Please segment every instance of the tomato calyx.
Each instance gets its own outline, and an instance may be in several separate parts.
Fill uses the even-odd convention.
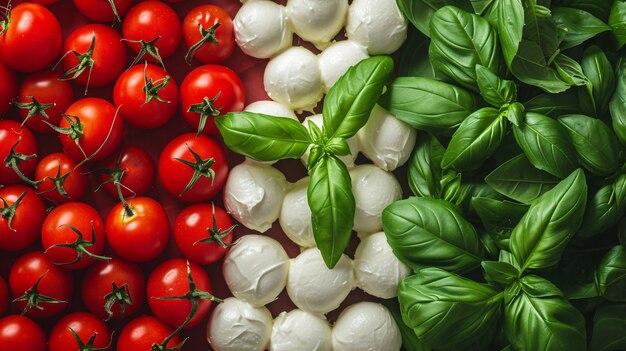
[[[6,158],[4,160],[6,168],[11,168],[18,176],[24,182],[31,186],[36,187],[44,181],[42,180],[38,181],[34,181],[25,176],[18,167],[21,162],[38,158],[36,154],[26,155],[19,153],[15,152],[15,149],[22,139],[21,135],[16,142],[11,148]]]
[[[0,35],[2,35],[7,31],[10,24],[11,16],[10,17],[11,11],[11,5],[10,3],[5,7],[0,7],[5,9],[5,13],[4,15],[5,19],[1,20],[0,21]]]
[[[114,17],[114,21],[116,20],[119,22],[121,22],[121,19],[118,13],[116,6],[114,2],[114,0],[108,0],[109,3],[113,12]]]
[[[168,75],[163,78],[158,80],[155,82],[152,78],[148,78],[147,73],[147,61],[144,68],[144,85],[143,89],[146,96],[146,100],[142,106],[148,103],[154,99],[159,102],[171,104],[171,101],[163,100],[158,94],[159,91],[166,87],[169,83],[172,78]],[[158,81],[158,84],[154,84]]]
[[[150,41],[122,39],[124,41],[140,44],[141,47],[135,58],[131,64],[129,68],[139,63],[141,59],[147,54],[159,62],[163,69],[165,70],[165,66],[161,56],[158,49],[155,44],[162,37],[158,36]]]
[[[77,349],[80,351],[101,351],[108,350],[112,343],[112,337],[108,345],[102,348],[94,348],[94,346],[93,345],[98,334],[96,332],[91,336],[86,344],[85,344],[77,333],[72,328],[68,326],[69,331],[71,332],[79,348]]]
[[[56,103],[52,103],[44,104],[40,103],[34,96],[30,96],[31,102],[24,103],[15,101],[14,104],[17,108],[28,110],[28,113],[26,117],[23,121],[21,125],[24,126],[29,119],[37,115],[40,115],[46,119],[50,119],[46,112],[46,110],[55,106],[56,106]]]
[[[103,297],[106,301],[104,307],[105,310],[109,317],[105,321],[110,320],[114,314],[112,309],[115,304],[119,302],[121,316],[124,317],[126,305],[129,304],[133,304],[129,291],[127,284],[125,283],[118,287],[114,281],[112,284],[112,291]]]
[[[74,170],[71,170],[65,174],[61,176],[61,165],[59,162],[58,166],[56,176],[52,177],[48,176],[46,178],[50,180],[54,187],[50,190],[43,192],[45,193],[52,192],[56,190],[61,196],[67,198],[68,194],[64,187],[64,183],[67,178],[71,175]]]
[[[130,217],[134,216],[135,214],[132,208],[128,203],[123,195],[122,188],[123,187],[127,190],[134,193],[134,191],[127,187],[122,184],[122,178],[124,177],[126,170],[120,167],[121,163],[122,153],[120,153],[117,158],[114,169],[101,169],[96,172],[103,174],[109,174],[109,179],[99,185],[97,190],[103,185],[109,183],[113,183],[117,191],[119,198],[125,209],[126,215]]]
[[[178,196],[181,196],[191,189],[196,182],[201,178],[199,177],[205,177],[211,179],[212,185],[215,177],[215,171],[211,168],[214,163],[214,159],[210,158],[203,160],[200,155],[195,152],[187,145],[188,150],[193,156],[196,162],[194,163],[183,159],[177,158],[173,158],[176,160],[192,168],[194,172],[191,179],[184,189]]]
[[[214,204],[212,202],[212,220],[213,226],[205,229],[209,232],[209,237],[199,240],[193,243],[194,246],[200,243],[210,243],[214,242],[217,243],[224,248],[228,248],[236,244],[234,243],[229,244],[223,241],[224,237],[232,232],[237,225],[233,225],[227,229],[222,231],[217,227],[217,223]]]
[[[65,226],[71,229],[77,235],[77,239],[73,243],[55,244],[47,248],[44,253],[53,248],[69,248],[75,250],[78,256],[73,260],[69,262],[62,263],[54,262],[53,263],[59,266],[64,266],[74,264],[78,262],[85,256],[96,260],[105,261],[111,260],[111,257],[109,257],[93,254],[86,249],[96,244],[96,236],[95,229],[92,222],[91,224],[92,239],[89,241],[84,240],[82,232],[75,227],[69,224],[63,224],[59,227]]]
[[[186,338],[180,343],[171,348],[168,348],[167,345],[172,338],[177,334],[178,329],[171,334],[167,337],[164,340],[161,344],[153,344],[151,348],[151,351],[175,351],[180,350],[185,343],[186,343],[189,338],[188,337]]]
[[[7,222],[8,227],[11,231],[16,232],[16,231],[12,226],[12,221],[15,215],[16,210],[20,203],[26,195],[26,191],[24,191],[16,200],[12,205],[8,205],[7,201],[1,197],[0,198],[4,206],[0,210],[0,214]]]
[[[215,35],[217,28],[222,24],[218,22],[208,29],[203,28],[202,24],[199,24],[199,28],[200,34],[202,38],[198,42],[191,46],[185,56],[185,60],[190,66],[194,54],[205,44],[210,42],[211,43],[219,44],[219,40],[217,39]]]
[[[187,112],[198,113],[200,114],[200,118],[197,135],[199,136],[202,132],[205,126],[209,116],[215,117],[219,116],[221,112],[221,108],[217,108],[214,104],[221,95],[221,91],[216,94],[216,96],[212,99],[207,98],[209,97],[205,97],[201,103],[195,104],[191,104]]]
[[[93,58],[93,51],[95,46],[96,36],[93,34],[92,39],[90,46],[86,52],[81,54],[74,50],[71,50],[65,53],[58,62],[53,69],[54,70],[58,65],[66,56],[70,54],[74,54],[79,63],[75,66],[64,72],[60,79],[61,80],[71,80],[75,79],[79,76],[89,67],[89,72],[87,82],[85,89],[85,96],[87,92],[91,75],[95,62]]]
[[[63,301],[58,299],[41,294],[38,290],[38,286],[42,280],[48,272],[48,271],[42,274],[31,288],[25,291],[24,295],[23,295],[12,300],[13,303],[21,301],[26,301],[27,303],[23,310],[21,314],[23,315],[33,308],[44,311],[46,309],[39,304],[44,303],[54,303],[52,304],[68,303],[67,301]]]

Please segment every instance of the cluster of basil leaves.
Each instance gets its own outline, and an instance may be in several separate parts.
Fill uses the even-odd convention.
[[[405,350],[604,350],[626,350],[626,220],[622,220],[626,212],[626,64],[622,47],[626,42],[626,0],[397,0],[400,9],[413,24],[400,59],[399,75],[378,102],[405,122],[419,130],[418,141],[408,167],[408,182],[415,196],[393,203],[383,211],[383,228],[396,256],[416,272],[401,282],[397,303],[388,303],[401,327]]]

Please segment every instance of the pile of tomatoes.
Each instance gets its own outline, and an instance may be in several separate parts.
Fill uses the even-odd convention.
[[[186,341],[180,332],[205,321],[214,298],[209,277],[203,266],[219,261],[233,240],[233,222],[226,212],[212,202],[223,187],[228,175],[228,160],[213,119],[228,112],[243,110],[245,98],[241,79],[230,69],[221,65],[235,50],[232,20],[225,10],[215,5],[202,5],[190,10],[182,20],[174,9],[181,0],[156,1],[114,0],[77,0],[55,5],[58,0],[33,0],[10,4],[0,22],[0,268],[0,317],[0,351],[113,350],[124,351],[179,350]],[[170,139],[155,160],[144,146],[135,145],[129,136],[141,129],[148,141],[171,124],[174,117],[194,129]],[[46,6],[72,6],[89,21],[64,37],[60,21]],[[183,48],[187,55],[174,65],[187,69],[179,87],[164,63],[167,58]],[[163,204],[158,201],[160,191],[186,204],[171,224]],[[93,190],[116,199],[116,204],[104,214],[93,200]],[[181,257],[163,259],[171,236]],[[56,324],[47,332],[41,326],[53,317]],[[66,313],[69,304],[79,307],[79,312]]]

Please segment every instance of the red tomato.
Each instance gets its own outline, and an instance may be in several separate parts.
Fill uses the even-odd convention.
[[[84,98],[73,103],[66,111],[66,117],[61,120],[60,128],[73,131],[69,134],[60,134],[60,138],[65,151],[75,158],[79,160],[89,159],[94,161],[101,160],[112,154],[115,149],[120,145],[123,136],[124,128],[122,118],[114,106],[105,100],[98,98]],[[76,126],[71,125],[71,121]]]
[[[188,276],[187,263],[184,259],[176,258],[164,262],[155,268],[148,279],[147,287],[148,301],[150,307],[153,313],[160,319],[172,327],[176,328],[182,325],[188,317],[192,309],[192,302],[186,299],[166,300],[158,299],[165,297],[185,296],[191,290]],[[189,269],[197,290],[212,294],[210,279],[203,268],[193,263],[189,263]],[[204,320],[208,313],[212,302],[210,299],[201,299],[197,301],[197,310],[185,328],[189,328],[197,325]]]
[[[37,132],[46,133],[53,133],[54,131],[50,126],[43,122],[44,121],[56,126],[60,122],[62,115],[74,100],[74,94],[72,86],[68,81],[60,80],[60,74],[53,71],[47,71],[34,74],[27,77],[20,86],[19,95],[16,105],[19,109],[20,116],[25,122],[26,126]]]
[[[50,334],[48,347],[48,351],[71,351],[96,350],[109,351],[112,336],[108,326],[100,319],[88,313],[82,312],[78,312],[67,315],[63,318],[55,325]]]
[[[174,79],[160,66],[149,64],[147,65],[136,65],[120,75],[114,87],[113,95],[115,104],[126,121],[138,128],[153,128],[160,127],[173,117],[178,107],[178,87]]]
[[[9,304],[9,299],[8,288],[7,288],[5,280],[0,275],[0,316],[5,312]]]
[[[47,351],[47,339],[45,333],[37,323],[26,317],[19,315],[11,315],[0,319],[0,351]]]
[[[101,256],[105,247],[105,240],[104,225],[100,214],[92,207],[86,204],[78,202],[73,202],[59,205],[47,216],[42,228],[42,245],[46,253],[53,263],[68,269],[84,269],[93,263],[95,259],[102,260],[108,259]]]
[[[224,256],[228,244],[232,243],[233,235],[232,236],[233,223],[226,211],[219,207],[206,204],[194,204],[182,210],[176,218],[174,226],[174,238],[179,249],[184,256],[195,263],[203,265],[215,263]]]
[[[18,307],[21,311],[25,311],[26,315],[35,318],[47,318],[58,314],[65,309],[72,297],[74,283],[70,271],[64,269],[56,265],[49,259],[47,255],[40,251],[36,251],[25,254],[17,259],[11,268],[9,275],[9,283],[10,289]],[[44,301],[54,299],[56,303]],[[34,304],[27,303],[28,300],[34,302]]]
[[[163,150],[160,156],[158,166],[159,179],[167,191],[181,200],[187,202],[200,202],[209,200],[217,194],[223,187],[228,175],[228,166],[226,156],[223,150],[215,140],[207,136],[201,135],[196,137],[195,133],[186,133],[169,142]],[[196,181],[193,180],[194,174],[199,175]]]
[[[47,199],[55,203],[62,203],[79,200],[87,191],[87,176],[83,167],[78,165],[77,161],[70,155],[58,152],[44,157],[37,165],[35,172],[35,181],[42,181],[37,187],[37,192]]]
[[[11,103],[17,95],[18,85],[17,78],[13,71],[8,68],[5,64],[0,61],[0,115],[5,114],[10,108]]]
[[[155,166],[149,154],[141,148],[136,146],[124,146],[119,154],[110,156],[109,158],[101,163],[102,173],[100,176],[100,181],[104,190],[111,195],[118,198],[119,196],[115,182],[119,182],[121,191],[124,198],[132,196],[140,196],[145,194],[152,186],[155,174]]]
[[[120,17],[123,17],[133,3],[133,0],[112,0],[115,7],[115,12],[111,4],[111,0],[73,0],[74,4],[80,12],[82,14],[89,19],[96,22],[113,22],[114,20],[121,21]]]
[[[233,23],[228,13],[218,6],[214,5],[202,5],[191,10],[185,17],[183,21],[183,37],[186,47],[190,49],[186,57],[187,61],[190,62],[192,57],[205,64],[221,63],[229,58],[232,54],[235,47]]]
[[[4,33],[0,35],[0,60],[13,69],[22,72],[33,72],[45,69],[54,64],[60,54],[62,37],[61,27],[55,16],[46,8],[38,4],[25,2],[16,6],[11,10],[9,24]]]
[[[123,318],[131,315],[137,312],[142,306],[145,300],[146,282],[145,276],[141,269],[137,266],[117,258],[107,261],[99,261],[90,267],[84,276],[82,284],[81,293],[83,302],[89,311],[101,318]],[[108,311],[106,305],[109,300],[112,305]]]
[[[161,254],[166,247],[170,234],[170,226],[168,218],[162,206],[153,199],[145,197],[137,197],[128,201],[129,206],[131,207],[134,213],[130,216],[122,203],[118,203],[111,211],[107,217],[106,224],[106,228],[107,238],[110,246],[116,254],[127,260],[134,262],[142,262],[152,260]]]
[[[88,24],[78,28],[67,37],[64,46],[64,52],[68,53],[62,61],[63,68],[68,77],[75,77],[74,81],[83,86],[97,87],[106,85],[114,81],[124,69],[127,61],[127,53],[125,45],[121,41],[121,37],[118,32],[108,26],[97,24]],[[69,71],[78,67],[81,68],[74,73]],[[93,61],[89,60],[90,57]]]
[[[38,239],[40,235],[43,222],[46,216],[46,207],[42,199],[31,188],[21,185],[13,185],[0,188],[0,226],[0,250],[18,251],[26,248]]]
[[[220,134],[214,122],[214,118],[227,113],[240,111],[244,108],[245,96],[244,90],[242,82],[235,72],[224,66],[212,65],[205,65],[197,68],[190,72],[182,82],[180,95],[181,99],[181,105],[184,119],[193,127],[209,134]]]
[[[181,350],[175,347],[183,342],[178,335],[175,335],[168,340],[166,340],[174,331],[174,330],[153,316],[143,315],[131,321],[124,327],[119,336],[116,349],[118,351],[153,351],[152,344],[162,344],[166,342],[165,346],[170,350]]]
[[[12,167],[7,167],[7,162],[13,147],[13,163],[17,165],[17,169],[26,177],[30,178],[32,175],[37,163],[38,146],[35,137],[29,129],[21,126],[18,122],[11,120],[0,120],[0,161],[3,163],[0,166],[0,184],[5,185],[17,183],[22,179]]]

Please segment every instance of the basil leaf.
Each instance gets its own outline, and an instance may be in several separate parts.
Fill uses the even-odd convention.
[[[599,34],[610,30],[609,26],[601,20],[584,10],[570,7],[552,7],[552,15],[555,23],[558,27],[566,32],[564,39],[561,45],[561,49],[563,50],[577,46]]]
[[[424,132],[418,132],[416,145],[408,165],[408,182],[411,189],[414,194],[421,197],[428,197],[439,198],[441,194],[440,180],[441,182],[442,171],[440,166],[445,150],[436,137]]]
[[[527,212],[512,232],[510,245],[512,253],[521,265],[521,271],[528,269],[543,269],[551,267],[557,264],[565,247],[573,235],[581,225],[585,209],[587,196],[587,188],[584,172],[578,169],[552,189],[535,200]]]
[[[536,96],[524,103],[526,111],[539,113],[554,118],[566,114],[570,114],[579,113],[580,110],[576,95],[571,90],[557,94],[553,94],[543,93]]]
[[[568,89],[570,85],[563,81],[554,69],[548,66],[541,47],[538,43],[527,40],[523,40],[520,44],[518,52],[511,65],[511,72],[517,79],[524,83],[538,87],[549,93],[559,93]]]
[[[310,180],[307,191],[308,203],[311,210],[312,227],[316,245],[320,250],[325,263],[331,269],[336,265],[349,243],[351,237],[355,211],[355,200],[351,190],[351,181],[349,173],[344,163],[334,156],[325,154],[310,170]]]
[[[323,116],[323,130],[328,138],[351,138],[366,123],[373,108],[390,78],[393,68],[393,60],[387,56],[376,56],[360,61],[357,65],[350,67],[347,71],[330,90],[324,99]]]
[[[552,57],[557,50],[565,35],[565,31],[557,27],[552,17],[550,9],[544,6],[537,4],[537,0],[527,0],[524,14],[525,22],[523,30],[523,38],[535,43],[539,46],[544,57]],[[522,52],[520,47],[520,52]]]
[[[476,69],[477,83],[479,88],[480,94],[488,103],[497,108],[499,108],[503,105],[513,102],[517,97],[517,88],[514,82],[502,79],[485,67],[477,64]]]
[[[626,42],[626,1],[622,0],[613,1],[609,18],[609,25],[612,30],[617,42],[617,48],[620,49]]]
[[[510,264],[505,262],[483,261],[481,264],[484,273],[484,277],[487,282],[504,286],[508,285],[518,278],[519,272],[515,267]]]
[[[408,35],[399,58],[398,72],[398,76],[409,76],[424,77],[434,79],[436,75],[428,57],[428,51],[429,39],[413,27],[408,28]]]
[[[594,16],[603,21],[607,20],[609,16],[610,7],[613,0],[558,0],[558,5],[563,7],[567,7],[579,9],[587,12]]]
[[[607,300],[618,302],[626,302],[626,248],[620,245],[619,245],[612,248],[605,256],[599,266],[599,276],[600,286]]]
[[[525,110],[524,105],[518,102],[513,102],[515,103],[510,104],[506,110],[506,117],[513,125],[518,126],[522,125],[525,120]]]
[[[468,5],[466,0],[396,0],[398,7],[402,13],[420,32],[429,37],[430,27],[429,25],[432,17],[434,15],[435,11],[444,6],[451,5],[470,11],[472,7]]]
[[[588,79],[589,83],[586,90],[587,94],[583,94],[582,98],[591,99],[591,106],[593,106],[593,111],[584,111],[598,117],[602,117],[607,113],[610,99],[615,90],[616,83],[615,80],[615,74],[611,65],[603,51],[596,46],[592,46],[585,50],[581,66],[585,75]]]
[[[497,0],[470,0],[470,1],[475,13],[482,16]]]
[[[496,0],[491,11],[490,17],[490,21],[497,31],[502,49],[503,54],[507,67],[511,67],[512,62],[518,51],[519,45],[522,39],[524,24],[524,8],[521,0]]]
[[[471,184],[466,184],[462,182],[462,174],[451,169],[447,169],[443,171],[442,178],[440,182],[442,191],[442,195],[441,198],[446,201],[458,206],[467,201],[472,188]]]
[[[612,120],[612,125],[616,135],[622,144],[626,144],[626,61],[622,61],[619,67],[618,71],[616,88],[610,101],[609,107]]]
[[[386,299],[382,301],[382,304],[385,305],[394,319],[400,331],[403,346],[401,351],[430,351],[430,349],[423,344],[418,338],[414,331],[405,324],[403,320],[398,299],[394,298],[392,299]]]
[[[583,222],[576,236],[585,238],[594,236],[602,233],[608,230],[617,224],[620,219],[626,214],[626,175],[622,174],[617,177],[612,183],[602,186],[588,201]]]
[[[622,350],[626,349],[626,320],[624,317],[626,314],[626,304],[605,304],[601,306],[595,311],[593,332],[589,348],[590,351],[609,351]]]
[[[273,161],[288,158],[300,158],[311,144],[312,140],[306,128],[297,121],[290,118],[275,117],[257,113],[245,112],[231,112],[214,120],[228,148],[235,152],[260,161]]]
[[[425,198],[412,197],[408,199],[397,201],[385,208],[382,215],[383,229],[396,256],[403,262],[416,271],[425,266],[433,266],[456,272],[466,272],[478,266],[483,257],[482,247],[473,226],[463,218],[457,207],[444,200]]]
[[[510,233],[528,210],[529,205],[519,204],[504,200],[500,200],[482,197],[473,197],[471,200],[471,205],[487,230],[491,233],[496,233],[501,235]]]
[[[568,299],[587,299],[597,297],[603,295],[599,285],[598,272],[597,268],[602,258],[602,252],[593,251],[591,247],[588,253],[582,249],[573,249],[565,251],[556,269],[546,273],[545,277],[557,285]]]
[[[558,54],[554,59],[553,63],[557,72],[562,80],[568,84],[578,86],[587,84],[588,80],[584,73],[582,68],[579,63],[574,60],[563,54]]]

